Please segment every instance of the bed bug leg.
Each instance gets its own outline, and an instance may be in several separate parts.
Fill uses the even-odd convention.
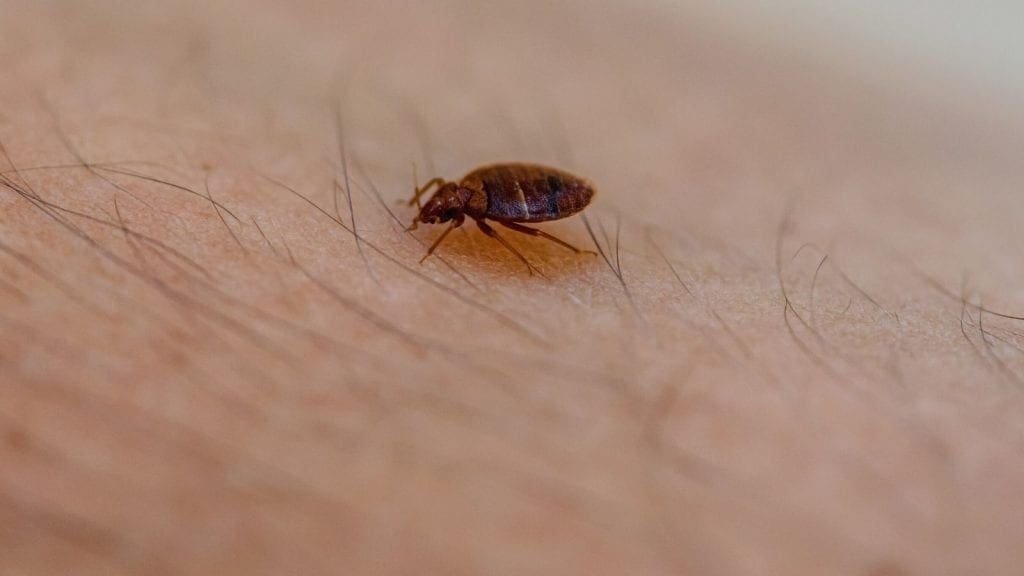
[[[530,275],[533,275],[535,270],[536,270],[524,256],[502,237],[482,219],[478,219],[476,222],[479,228],[487,235],[495,239],[516,256],[526,265]],[[543,275],[537,270],[537,274]]]
[[[538,236],[552,241],[577,253],[587,253],[597,256],[595,252],[588,250],[582,250],[542,230],[528,227],[512,222],[499,222],[499,223],[506,227],[515,231],[534,236]]]
[[[450,232],[454,229],[460,226],[463,222],[463,218],[458,218],[453,220],[451,225],[439,236],[429,248],[427,252],[420,261],[421,264],[427,259]]]
[[[414,196],[408,201],[407,205],[411,206],[415,204],[419,207],[419,200],[422,195],[426,193],[429,189],[435,185],[439,186],[444,184],[445,180],[439,177],[435,177],[427,182],[423,187],[415,189]]]
[[[412,171],[413,177],[414,191],[418,192],[419,188],[418,177],[418,172],[416,163],[412,161]],[[418,210],[422,210],[422,206],[419,200],[419,198],[414,195],[414,199],[417,206]],[[416,222],[414,219],[413,224],[415,227]]]

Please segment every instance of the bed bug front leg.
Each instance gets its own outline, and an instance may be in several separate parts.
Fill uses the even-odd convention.
[[[408,201],[407,205],[412,206],[414,203],[418,209],[417,215],[406,229],[407,232],[417,229],[422,211],[422,206],[420,202],[420,197],[428,191],[431,187],[436,185],[440,187],[445,184],[445,180],[439,177],[435,177],[429,181],[422,187],[415,187],[415,180],[414,183],[414,188],[415,192],[413,197]]]
[[[460,215],[460,216],[453,219],[451,225],[447,228],[442,233],[429,248],[427,252],[420,261],[421,265],[425,261],[452,230],[462,225],[464,221],[464,217]]]

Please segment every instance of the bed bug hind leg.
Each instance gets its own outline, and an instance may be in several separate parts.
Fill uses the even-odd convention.
[[[503,238],[491,227],[482,219],[477,219],[476,222],[479,228],[487,235],[495,239],[522,261],[526,266],[530,274],[533,275],[535,271],[539,276],[546,277],[530,263],[528,259],[512,246],[508,241]]]
[[[547,239],[569,249],[578,254],[585,253],[596,256],[598,254],[589,250],[583,250],[576,247],[569,243],[564,241],[553,235],[542,230],[528,227],[514,222],[503,222],[499,221],[499,223],[508,228],[518,232]]]

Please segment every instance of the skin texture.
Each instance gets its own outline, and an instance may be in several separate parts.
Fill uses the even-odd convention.
[[[896,60],[855,67],[810,50],[725,28],[699,9],[590,4],[425,2],[397,8],[359,2],[197,2],[50,4],[0,1],[0,170],[0,573],[8,574],[481,574],[1010,574],[1024,563],[1024,335],[1024,286],[1020,114],[997,96]],[[456,179],[478,165],[523,160],[563,167],[594,182],[599,194],[586,216],[540,225],[597,257],[507,231],[503,235],[544,274],[531,277],[514,256],[472,226],[453,231],[435,257],[417,264],[440,226],[407,232],[414,161],[420,178]]]

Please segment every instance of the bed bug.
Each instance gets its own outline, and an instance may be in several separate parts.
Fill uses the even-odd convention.
[[[420,222],[428,224],[452,222],[435,241],[421,261],[426,260],[452,230],[462,225],[466,216],[471,217],[485,234],[495,239],[520,259],[533,274],[533,267],[525,257],[495,231],[485,220],[491,220],[514,231],[547,239],[578,253],[585,252],[545,231],[521,225],[565,218],[583,210],[591,201],[595,193],[593,186],[585,180],[562,170],[535,164],[517,163],[504,163],[477,168],[457,182],[434,178],[415,190],[415,194],[408,204],[419,206],[419,211],[408,230],[416,229]],[[435,185],[437,190],[424,205],[420,206],[420,198]]]

